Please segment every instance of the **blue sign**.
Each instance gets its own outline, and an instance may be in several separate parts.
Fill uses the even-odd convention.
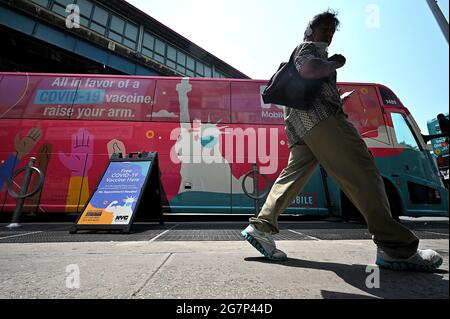
[[[111,162],[108,167],[94,194],[91,198],[77,224],[86,225],[126,225],[130,223],[147,176],[152,161]]]

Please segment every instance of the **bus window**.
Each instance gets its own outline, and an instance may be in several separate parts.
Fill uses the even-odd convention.
[[[419,145],[414,135],[405,119],[402,114],[398,113],[391,113],[391,117],[393,122],[395,132],[396,144],[395,146],[420,151]]]
[[[201,123],[230,123],[230,111],[229,82],[223,81],[193,80],[189,78],[181,78],[179,79],[162,79],[158,80],[156,85],[155,102],[152,113],[152,121],[161,122],[184,122],[201,121]]]
[[[39,75],[17,74],[5,74],[0,77],[0,118],[17,118],[40,119],[70,119],[72,107],[76,94],[77,86],[80,77],[70,76],[57,76]]]
[[[400,106],[401,104],[400,102],[393,92],[389,89],[383,86],[379,86],[379,91],[384,105],[388,106],[392,106],[392,105],[396,106]]]
[[[240,82],[233,82],[231,85],[231,93],[232,123],[241,124],[284,124],[284,116],[283,107],[271,104],[265,104],[262,99],[261,94],[267,86],[267,82],[249,82],[244,81]]]
[[[25,108],[23,100],[30,99],[28,97],[31,93],[27,88],[27,75],[6,75],[4,74],[0,76],[0,118],[22,118],[23,113]]]
[[[354,92],[344,101],[343,108],[348,115],[350,120],[364,139],[371,139],[385,144],[389,144],[389,141],[386,127],[382,111],[377,96],[375,87],[371,86],[363,86],[341,85],[339,87],[341,95],[347,92]]]

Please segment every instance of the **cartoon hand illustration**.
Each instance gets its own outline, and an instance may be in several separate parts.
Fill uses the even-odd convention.
[[[42,135],[42,132],[40,128],[31,128],[23,139],[20,139],[20,135],[16,134],[14,143],[17,154],[18,159],[21,160],[24,156],[28,155],[40,139]]]
[[[126,153],[125,148],[125,146],[123,142],[119,140],[115,139],[113,139],[107,143],[107,146],[109,158],[112,158],[110,157],[114,154],[122,153],[124,157]]]
[[[71,154],[67,155],[60,151],[59,156],[60,161],[64,164],[64,166],[72,172],[72,176],[83,176],[85,171],[87,172],[91,167],[93,162],[93,146],[94,136],[90,134],[86,129],[82,128],[72,136],[72,145]]]

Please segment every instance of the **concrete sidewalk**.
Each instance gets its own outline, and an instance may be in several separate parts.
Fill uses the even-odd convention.
[[[449,298],[449,240],[421,240],[420,248],[432,248],[444,255],[444,263],[437,273],[396,272],[380,269],[379,288],[368,288],[365,283],[376,283],[375,246],[371,240],[334,240],[278,241],[279,248],[287,252],[289,259],[284,262],[270,262],[261,257],[258,252],[245,241],[188,241],[109,242],[0,244],[0,298],[137,298],[162,299],[169,298],[198,299],[202,298],[217,299],[263,299],[320,298]]]

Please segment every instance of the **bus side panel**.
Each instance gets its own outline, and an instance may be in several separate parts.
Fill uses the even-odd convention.
[[[226,134],[228,148],[233,151],[226,154],[228,162],[232,164],[232,191],[233,195],[232,199],[233,213],[238,214],[244,213],[248,214],[254,213],[255,201],[245,194],[244,187],[247,192],[254,193],[254,175],[250,174],[244,181],[245,175],[253,170],[253,163],[256,163],[260,174],[258,177],[258,190],[261,194],[266,189],[269,191],[282,169],[286,166],[289,155],[288,148],[280,145],[280,139],[284,134],[284,130],[278,126],[246,125],[232,125]],[[266,197],[259,200],[261,208],[264,203]],[[263,175],[267,177],[269,184],[263,176]]]
[[[152,114],[152,121],[164,136],[164,142],[171,148],[161,155],[162,162],[171,163],[162,170],[163,176],[163,187],[168,197],[171,213],[231,213],[231,165],[226,162],[224,154],[225,149],[222,137],[230,120],[230,82],[225,80],[212,80],[181,78],[179,79],[158,79],[155,92],[155,99]]]
[[[82,77],[70,75],[4,74],[1,79],[0,92],[0,110],[3,118],[18,119],[8,133],[13,135],[6,139],[14,143],[15,134],[20,134],[20,143],[31,144],[32,139],[36,137],[37,158],[46,172],[46,182],[42,194],[27,200],[41,202],[40,209],[45,212],[54,211],[79,212],[89,196],[108,159],[108,148],[119,151],[123,145],[109,136],[125,139],[127,135],[121,135],[115,124],[117,120],[146,121],[151,120],[151,109],[156,81],[149,78],[133,78],[118,76],[99,76],[95,75]],[[104,139],[107,147],[99,148],[96,141]],[[15,204],[9,199],[6,207],[9,211]],[[16,127],[22,128],[26,132],[13,132]],[[20,118],[40,119],[39,123]],[[122,129],[129,129],[130,125],[125,123]],[[21,148],[28,148],[27,144]],[[90,122],[94,120],[103,122]],[[80,120],[91,120],[85,122]]]
[[[226,149],[223,138],[224,129],[221,124],[208,123],[195,125],[190,130],[185,128],[182,123],[158,122],[148,123],[150,131],[142,132],[141,135],[145,134],[147,138],[142,144],[145,148],[159,152],[162,185],[164,194],[165,211],[173,213],[231,213],[231,166],[224,154]]]
[[[258,178],[259,190],[269,190],[287,164],[290,154],[285,131],[283,107],[277,105],[265,104],[262,100],[261,95],[268,82],[250,81],[248,82],[231,82],[231,90],[232,126],[226,137],[230,139],[234,151],[228,160],[233,163],[232,187],[233,191],[233,213],[254,213],[255,202],[245,194],[242,185],[242,180],[245,174],[252,170],[252,164],[257,163],[258,169],[261,174]],[[301,193],[296,196],[285,213],[302,214],[328,214],[327,204],[321,174],[318,168]],[[249,177],[245,182],[247,191],[253,193],[253,178]],[[266,197],[259,200],[260,208],[265,203]],[[262,175],[266,176],[270,180],[268,185]]]
[[[12,133],[15,127],[14,121],[2,120],[2,124],[0,128],[0,138],[2,142],[0,144],[0,211],[5,211],[4,205],[6,201],[9,196],[7,190],[7,183],[9,179],[16,170],[17,169],[22,166],[26,159],[23,161],[17,158],[17,152],[15,148],[14,137]],[[17,188],[13,189],[17,192],[18,190]]]
[[[9,177],[7,171],[14,171],[26,165],[30,156],[36,157],[44,170],[48,164],[47,154],[51,151],[42,142],[43,135],[39,121],[21,120],[26,118],[39,119],[47,116],[44,101],[52,93],[55,103],[64,104],[51,106],[59,111],[51,114],[52,119],[69,119],[70,115],[67,110],[71,108],[76,90],[76,85],[71,87],[70,83],[77,83],[79,76],[67,76],[64,81],[60,81],[58,76],[53,76],[15,73],[13,74],[0,74],[0,118],[2,123],[0,129],[1,138],[0,149],[2,162],[0,164],[0,196],[5,204],[3,211],[13,211],[15,206],[15,200],[6,194],[6,181]],[[25,212],[29,203],[39,202],[41,195],[40,193],[25,202]],[[64,86],[68,89],[63,94],[58,90]],[[17,185],[21,182],[23,174],[15,180]],[[31,181],[34,186],[35,181]]]
[[[36,212],[59,211],[64,210],[66,204],[73,204],[72,208],[75,212],[79,199],[79,189],[68,197],[67,190],[67,183],[72,173],[64,166],[76,162],[81,181],[87,154],[81,153],[72,153],[73,157],[64,157],[63,162],[59,159],[66,155],[59,153],[64,150],[63,146],[67,142],[64,125],[65,121],[60,122],[61,127],[48,127],[46,122],[34,120],[3,120],[3,126],[6,130],[7,134],[4,145],[9,158],[15,154],[17,148],[24,152],[21,160],[15,165],[14,171],[26,165],[30,157],[35,157],[36,161],[35,166],[45,174],[45,180],[43,188],[39,193],[25,201],[24,212]],[[15,200],[8,195],[4,207],[4,211],[13,211],[15,206]],[[37,182],[36,178],[32,179],[30,189],[34,189]],[[15,181],[19,187],[21,184],[23,173]],[[78,174],[73,172],[74,175]]]
[[[81,191],[79,206],[78,211],[82,209],[88,198],[86,195],[86,189],[91,194],[106,168],[110,158],[113,153],[121,153],[126,155],[131,152],[158,152],[162,181],[163,189],[168,200],[177,194],[180,182],[179,173],[179,165],[171,161],[170,155],[170,151],[175,141],[171,141],[170,137],[171,131],[179,126],[177,124],[144,122],[109,122],[75,121],[71,123],[78,125],[67,136],[67,141],[76,136],[80,136],[81,132],[90,137],[93,144],[92,155],[92,160],[88,160],[84,173],[83,187]],[[71,183],[69,179],[66,188],[70,194]],[[70,208],[66,207],[66,211]]]
[[[46,118],[57,119],[70,119],[72,107],[75,98],[80,77],[75,75],[59,76],[28,74],[15,74],[1,75],[0,90],[0,118],[5,119],[42,119]]]
[[[70,119],[81,120],[107,120],[143,121],[151,119],[151,108],[156,80],[145,78],[114,77],[93,75],[81,77],[73,75],[47,75],[25,74],[9,74],[1,76],[0,89],[0,118],[66,120]]]

